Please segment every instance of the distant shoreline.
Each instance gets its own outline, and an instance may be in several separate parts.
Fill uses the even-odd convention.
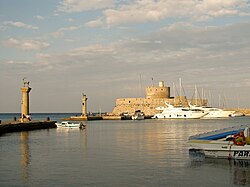
[[[247,116],[250,116],[250,108],[226,108],[223,110],[233,110],[237,112],[240,112]],[[81,112],[32,112],[31,115],[34,114],[68,114],[81,115]],[[0,112],[1,115],[13,114],[17,115],[22,113],[19,112]],[[95,113],[98,114],[98,112]]]

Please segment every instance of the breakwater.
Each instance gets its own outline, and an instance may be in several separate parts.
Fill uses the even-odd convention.
[[[56,128],[57,127],[55,123],[57,122],[55,121],[33,121],[29,122],[5,122],[1,124],[0,125],[0,135],[6,133],[15,132],[26,131],[42,129]]]
[[[62,120],[67,121],[85,121],[102,120],[132,120],[132,117],[130,116],[112,116],[105,115],[101,116],[73,116],[66,118],[62,118]],[[151,119],[152,116],[151,115],[147,115],[146,117],[145,115],[145,119]]]

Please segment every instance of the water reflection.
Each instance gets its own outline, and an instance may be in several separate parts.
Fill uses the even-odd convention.
[[[205,158],[203,154],[200,152],[194,152],[190,151],[189,153],[191,164],[190,162],[190,167],[195,168],[223,168],[225,173],[225,171],[229,171],[229,173],[231,176],[232,182],[234,185],[249,186],[250,184],[250,169],[249,171],[250,165],[250,160],[233,160],[221,159],[209,158]]]
[[[80,132],[82,136],[81,139],[82,137],[82,145],[81,143],[83,151],[87,149],[87,132],[86,128],[83,129],[80,129]],[[84,123],[85,127],[88,127],[86,125],[86,122]]]
[[[250,171],[248,171],[244,168],[250,167],[250,161],[246,161],[242,160],[240,161],[233,161],[233,165],[237,167],[238,168],[233,171],[234,180],[233,180],[235,185],[249,185],[250,183]]]
[[[29,136],[28,132],[21,132],[20,135],[21,145],[20,143],[21,147],[21,158],[20,162],[21,166],[21,177],[24,182],[27,182],[28,181],[29,173],[28,167],[30,163],[30,157],[28,141],[29,140]]]
[[[62,140],[59,140],[63,142],[65,146],[70,147],[70,141],[73,141],[73,137],[76,137],[76,133],[80,133],[81,142],[80,145],[84,151],[87,147],[87,123],[86,121],[82,121],[83,125],[85,125],[85,128],[74,128],[60,127],[56,128],[57,134],[59,136],[63,136]]]

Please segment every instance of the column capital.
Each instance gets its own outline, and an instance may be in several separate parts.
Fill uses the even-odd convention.
[[[28,94],[31,90],[31,88],[29,87],[22,87],[21,90],[23,92],[28,92]]]

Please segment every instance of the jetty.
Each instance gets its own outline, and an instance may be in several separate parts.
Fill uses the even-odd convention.
[[[5,133],[17,132],[24,131],[28,131],[42,129],[56,128],[57,127],[55,123],[57,122],[55,121],[37,121],[21,122],[15,121],[7,122],[7,121],[0,124],[0,135],[4,134]]]
[[[21,110],[21,115],[18,121],[17,122],[16,118],[12,121],[8,121],[2,122],[0,119],[0,135],[6,133],[14,132],[27,131],[41,129],[56,128],[56,121],[50,121],[49,116],[46,121],[42,121],[32,120],[29,111],[29,94],[31,90],[31,88],[29,84],[31,82],[27,81],[26,82],[26,78],[23,78],[23,85],[21,88],[22,95]]]
[[[121,116],[70,116],[72,117],[64,118],[61,120],[70,121],[86,121],[101,120],[125,120],[125,118]]]
[[[102,120],[132,120],[132,117],[130,116],[123,116],[107,115],[101,115],[103,116],[99,115],[101,116],[73,116],[66,118],[61,119],[64,121],[85,121]],[[146,118],[144,119],[151,119],[152,115],[148,115],[144,117]]]

